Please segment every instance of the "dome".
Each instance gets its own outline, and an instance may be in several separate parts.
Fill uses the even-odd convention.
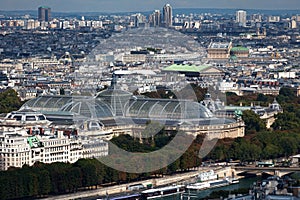
[[[75,98],[70,102],[63,106],[60,110],[60,111],[65,112],[70,112],[89,118],[103,118],[112,117],[112,112],[109,106],[103,102],[93,98],[89,97],[84,97],[86,98]]]
[[[222,101],[218,98],[214,101],[211,97],[210,93],[206,93],[205,96],[204,100],[200,102],[202,103],[201,104],[207,108],[212,112],[216,112],[215,111],[224,109],[224,106]]]
[[[119,89],[107,89],[103,91],[102,91],[97,94],[97,98],[105,99],[105,98],[114,96],[118,97],[116,96],[123,97],[131,97],[133,94],[129,92]]]
[[[125,112],[125,107],[128,103],[128,102],[131,98],[133,96],[132,93],[119,89],[115,89],[109,88],[109,89],[102,91],[98,93],[96,99],[105,103],[110,106],[111,112],[112,110],[113,115],[118,116],[124,116]]]
[[[278,111],[281,111],[282,109],[280,105],[275,98],[273,102],[269,107],[270,109]]]
[[[125,104],[126,106],[128,102],[131,97],[133,96],[132,93],[122,90],[117,88],[117,77],[115,73],[113,73],[112,76],[111,84],[109,88],[105,90],[98,93],[96,97],[99,100],[104,102],[108,105],[109,105],[111,109],[114,116],[124,116],[125,112]]]

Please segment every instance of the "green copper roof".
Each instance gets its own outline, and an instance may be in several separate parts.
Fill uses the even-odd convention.
[[[27,140],[31,148],[36,147],[40,146],[39,145],[39,141],[37,137],[35,136],[30,136],[32,137],[28,137]]]
[[[236,60],[237,60],[237,56],[233,55],[229,57],[231,58],[229,59]]]
[[[231,48],[231,51],[249,51],[249,49],[245,47],[239,46],[237,47],[235,47]]]
[[[190,65],[178,64],[174,64],[172,65],[167,67],[162,70],[166,71],[170,71],[187,72],[200,72],[206,69],[211,66],[203,65],[200,66],[196,65]]]

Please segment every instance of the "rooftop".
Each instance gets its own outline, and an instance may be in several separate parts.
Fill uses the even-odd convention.
[[[249,49],[245,47],[239,46],[235,47],[234,47],[230,50],[233,51],[249,51]]]
[[[194,65],[190,65],[178,64],[174,64],[172,65],[167,67],[162,70],[167,71],[176,71],[181,72],[179,71],[186,72],[200,72],[210,67],[211,66],[205,65],[200,65],[202,66]]]
[[[223,42],[214,42],[210,43],[210,44],[208,48],[215,49],[228,49],[231,45],[231,43]]]

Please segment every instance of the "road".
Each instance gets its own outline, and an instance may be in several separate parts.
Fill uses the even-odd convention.
[[[292,172],[296,171],[300,171],[300,168],[298,167],[264,167],[248,166],[233,166],[234,169],[239,170],[243,170],[247,171],[248,169],[248,171],[253,170],[270,171],[288,171]]]
[[[190,180],[195,177],[202,171],[211,169],[213,168],[200,168],[200,169],[190,172],[177,174],[172,176],[166,176],[159,178],[152,179],[141,181],[124,184],[108,187],[80,192],[69,194],[53,196],[53,197],[44,198],[44,200],[56,200],[77,199],[90,197],[97,196],[102,196],[114,194],[121,193],[125,192],[128,186],[131,185],[136,184],[140,184],[140,183],[144,185],[152,184],[154,186],[159,186],[166,185],[174,183],[182,183]]]

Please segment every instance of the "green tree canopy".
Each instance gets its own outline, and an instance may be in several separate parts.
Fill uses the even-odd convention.
[[[244,120],[246,127],[246,133],[250,133],[251,131],[258,132],[264,130],[266,130],[266,126],[263,120],[261,119],[260,119],[259,115],[258,115],[253,111],[251,110],[247,110],[243,112],[242,119]]]
[[[0,93],[0,113],[8,113],[12,111],[17,110],[21,107],[22,103],[16,91],[12,89],[8,89]]]

